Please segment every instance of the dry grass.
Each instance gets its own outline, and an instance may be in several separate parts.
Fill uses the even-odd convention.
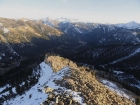
[[[75,82],[74,86],[72,83],[71,85],[73,85],[73,86],[74,91],[81,91],[84,98],[85,98],[85,102],[89,105],[92,105],[93,103],[99,105],[135,105],[132,103],[127,99],[123,97],[121,97],[114,92],[110,90],[96,80],[96,78],[92,78],[95,76],[90,72],[89,72],[82,70],[84,71],[78,70],[72,70],[72,73],[70,78],[74,80],[72,81],[76,81]],[[72,77],[76,77],[77,78],[72,78]]]
[[[71,61],[58,56],[49,56],[48,58],[47,56],[46,62],[51,64],[51,65],[55,72],[60,70],[61,69],[66,66],[69,66],[70,63],[70,61],[72,66],[70,66],[71,69],[69,75],[65,75],[62,80],[54,81],[58,84],[63,87],[65,87],[72,90],[77,92],[81,92],[81,94],[84,98],[84,102],[88,105],[133,105],[135,104],[129,101],[129,100],[124,97],[121,97],[116,93],[112,91],[107,88],[102,84],[96,80],[95,76],[95,72],[90,70],[88,67],[80,66],[82,67],[77,67],[77,65]]]
[[[69,67],[73,68],[77,68],[77,65],[68,59],[64,59],[63,57],[55,56],[50,56],[45,59],[46,63],[49,63],[51,66],[54,72],[55,72],[59,71],[65,67],[69,66]]]

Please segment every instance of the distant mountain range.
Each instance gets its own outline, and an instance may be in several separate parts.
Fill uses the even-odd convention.
[[[46,53],[54,53],[70,59],[75,61],[79,63],[83,63],[93,65],[96,69],[107,70],[116,70],[123,71],[134,76],[136,78],[140,80],[139,74],[140,72],[140,64],[139,60],[140,54],[140,24],[133,21],[125,24],[105,24],[93,23],[79,22],[78,20],[65,18],[55,19],[47,18],[39,20],[19,19],[12,19],[0,18],[0,65],[1,69],[0,74],[3,74],[13,68],[19,66],[21,61],[28,59],[32,57],[35,58]],[[140,83],[135,83],[138,85]]]
[[[44,61],[44,57],[51,55],[59,55],[65,58],[59,58],[60,60],[52,58],[55,63],[52,65],[57,69],[56,62],[63,62],[62,63],[77,66],[68,60],[69,59],[74,62],[81,66],[86,68],[89,67],[92,69],[98,70],[100,75],[114,79],[119,82],[124,84],[125,87],[131,86],[132,90],[136,93],[138,93],[140,89],[140,35],[140,24],[133,21],[128,23],[118,24],[103,24],[97,23],[81,22],[76,19],[66,19],[68,18],[52,19],[48,17],[47,18],[38,20],[22,19],[14,19],[0,18],[0,86],[5,88],[0,88],[0,94],[5,96],[0,97],[0,104],[2,103],[10,97],[14,97],[18,94],[16,92],[21,95],[24,91],[30,89],[33,85],[37,86],[42,87],[43,84],[47,84],[46,82],[38,83],[39,78],[46,78],[43,73],[43,71],[36,71],[42,69],[40,68],[45,68],[44,63],[41,67],[37,66],[43,61]],[[40,89],[34,88],[32,92],[39,91],[35,93],[40,93]],[[87,70],[88,74],[93,74]],[[27,92],[31,98],[30,92]],[[69,61],[69,64],[64,60]],[[52,74],[49,76],[53,76],[53,72]],[[25,94],[24,98],[25,100],[26,96]],[[63,60],[67,57],[68,59]],[[16,104],[17,100],[14,101]],[[61,67],[61,65],[57,64]],[[36,85],[34,84],[39,83]],[[41,102],[42,100],[38,101]]]
[[[50,23],[51,25],[55,23],[53,22],[64,23],[93,23],[91,22],[84,22],[77,19],[63,18],[52,19],[49,17],[46,18],[41,20],[45,21],[44,22],[44,23],[49,25]],[[112,24],[108,24],[113,26],[120,27],[130,29],[134,29],[138,28],[139,30],[140,26],[140,23],[134,22],[136,21],[130,21],[132,22],[124,23]],[[100,23],[95,23],[98,24],[102,24]]]

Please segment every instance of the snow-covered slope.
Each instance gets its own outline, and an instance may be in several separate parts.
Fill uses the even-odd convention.
[[[16,98],[5,101],[3,105],[39,105],[44,101],[45,101],[48,96],[48,94],[46,94],[43,90],[46,85],[47,86],[51,88],[56,89],[61,88],[73,96],[73,99],[77,100],[77,101],[83,105],[85,105],[82,102],[82,96],[81,98],[78,94],[78,92],[75,92],[71,90],[65,89],[67,88],[61,87],[59,86],[54,83],[54,80],[58,80],[62,79],[62,78],[67,72],[67,76],[69,72],[69,67],[66,67],[59,72],[55,73],[54,73],[52,69],[49,65],[44,62],[43,61],[40,65],[41,69],[39,70],[41,70],[40,74],[41,72],[41,77],[39,78],[39,82],[28,91],[24,92],[26,93],[20,96],[16,96]],[[38,90],[42,90],[43,91],[40,91]],[[2,87],[1,89],[3,89]]]
[[[130,57],[131,57],[139,53],[140,53],[140,48],[138,48],[138,49],[133,52],[133,53],[129,55],[118,59],[110,63],[111,64],[113,64],[127,59]]]
[[[43,24],[53,27],[54,27],[54,24],[52,20],[48,17],[44,19],[43,20]]]
[[[94,77],[91,72],[84,70],[84,67],[80,67],[74,66],[74,65],[71,61],[70,65],[65,65],[64,68],[57,72],[53,72],[52,67],[48,65],[50,65],[54,63],[47,64],[43,61],[40,65],[40,69],[39,67],[38,70],[34,71],[32,76],[38,78],[38,82],[28,90],[26,92],[24,89],[24,93],[21,95],[17,95],[19,94],[15,91],[17,90],[14,86],[11,91],[14,93],[17,93],[16,97],[10,98],[9,100],[3,99],[5,100],[3,104],[2,105],[52,105],[55,103],[60,102],[60,101],[65,103],[66,101],[71,100],[73,105],[89,105],[88,102],[89,98],[91,100],[91,96],[93,101],[90,101],[90,104],[99,103],[99,105],[102,105],[102,101],[101,95],[103,97],[104,95],[104,100],[108,98],[110,98],[108,103],[104,105],[111,105],[113,99],[115,99],[116,103],[131,103],[131,105],[135,105],[129,101],[134,99],[132,98],[117,88],[115,84],[112,83],[105,80],[104,79],[102,83],[103,83],[109,87],[113,87],[108,90],[104,85],[98,82]],[[2,91],[7,87],[9,87],[8,83],[6,86],[0,88],[0,92]],[[10,94],[10,92],[6,91],[0,95],[6,95]],[[48,102],[50,103],[48,104],[47,101],[52,99],[54,100]],[[123,99],[121,99],[123,96],[124,101],[120,101]],[[40,74],[39,78],[36,74]],[[52,94],[54,98],[50,98]],[[63,98],[67,98],[69,100],[66,100]],[[115,94],[116,91],[119,95]],[[75,104],[76,101],[79,104]],[[59,97],[59,102],[57,101],[58,99]],[[25,81],[24,83],[21,84],[25,84]],[[104,102],[106,103],[106,101],[103,101]],[[67,105],[69,104],[64,104]],[[123,105],[125,104],[120,104]]]
[[[135,101],[134,97],[133,99],[130,93],[129,96],[127,92],[127,95],[124,88],[121,88],[116,85],[116,84],[110,81],[104,79],[104,80],[101,81],[105,86],[115,92],[122,97],[127,97],[125,98],[132,100],[130,101]]]

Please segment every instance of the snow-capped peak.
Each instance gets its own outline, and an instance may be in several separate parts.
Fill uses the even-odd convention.
[[[65,23],[74,22],[78,22],[80,20],[76,19],[64,18],[62,18],[62,17],[55,20]]]
[[[134,21],[130,21],[132,22],[129,22],[125,24],[124,23],[116,24],[117,27],[123,27],[129,29],[133,29],[140,28],[140,24]]]
[[[52,18],[48,17],[40,20],[44,21],[43,22],[43,24],[48,25],[52,27],[55,27],[55,23],[72,23],[79,22],[79,20],[77,19],[64,18],[60,17],[62,18]]]
[[[135,21],[131,21],[131,22],[125,24],[125,27],[131,29],[140,27],[140,24],[136,23]]]

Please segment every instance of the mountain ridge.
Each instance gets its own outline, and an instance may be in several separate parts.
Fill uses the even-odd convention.
[[[56,21],[64,23],[91,23],[98,24],[109,25],[113,25],[117,27],[123,27],[129,29],[131,29],[140,28],[140,23],[134,22],[136,21],[132,21],[125,23],[114,23],[116,24],[112,23],[101,23],[91,22],[87,22],[81,21],[77,19],[63,18],[62,17],[60,18],[53,19],[50,17],[46,17],[48,18],[42,19],[40,20],[52,21]]]
[[[30,104],[36,105],[37,104],[45,105],[52,104],[58,104],[63,103],[64,105],[71,104],[79,105],[94,104],[102,105],[102,104],[106,105],[117,104],[125,105],[126,103],[129,105],[134,105],[135,103],[135,98],[138,96],[124,92],[119,88],[113,82],[105,80],[100,79],[103,83],[107,82],[111,85],[113,89],[117,89],[117,91],[110,90],[111,87],[107,87],[100,83],[96,77],[96,71],[92,70],[88,67],[84,66],[78,66],[73,62],[67,59],[57,56],[52,56],[46,55],[45,61],[39,64],[41,66],[34,70],[32,75],[31,76],[32,78],[33,76],[35,80],[38,80],[36,84],[32,86],[30,90],[26,90],[21,96],[17,96],[12,99],[5,100],[3,105],[7,105],[8,104],[13,105],[17,105],[20,103],[21,105]],[[15,87],[13,88],[11,94],[19,93],[17,92],[20,90]],[[22,80],[21,86],[21,88],[23,84],[23,87],[27,85],[29,86],[31,82],[27,83],[23,81]],[[56,69],[57,66],[59,69],[57,72]],[[5,88],[0,88],[0,91],[4,89]],[[56,61],[57,65],[54,65]],[[57,58],[57,61],[54,59]]]
[[[0,86],[5,86],[5,80],[6,82],[10,81],[10,84],[14,85],[14,83],[18,83],[27,78],[32,81],[31,86],[38,82],[32,78],[28,77],[24,74],[32,75],[32,71],[36,65],[42,62],[45,54],[55,54],[71,60],[75,62],[80,65],[90,65],[88,66],[97,70],[102,71],[99,75],[120,83],[126,88],[129,89],[135,93],[138,94],[139,89],[140,85],[140,79],[139,75],[140,71],[140,66],[139,58],[140,54],[139,50],[140,46],[140,29],[136,28],[137,29],[129,29],[122,27],[118,27],[114,25],[106,24],[89,23],[73,22],[65,22],[61,21],[59,22],[55,20],[47,19],[49,20],[37,20],[17,19],[19,20],[2,18],[0,20],[0,79]],[[22,89],[19,89],[19,85],[18,87],[20,95],[22,93]],[[62,57],[61,62],[65,61]],[[115,74],[117,71],[122,73]],[[56,72],[59,67],[56,66]],[[8,86],[8,90],[12,88]],[[22,78],[18,79],[20,75]],[[30,87],[26,86],[28,90]],[[57,65],[57,63],[53,64],[53,65]]]

